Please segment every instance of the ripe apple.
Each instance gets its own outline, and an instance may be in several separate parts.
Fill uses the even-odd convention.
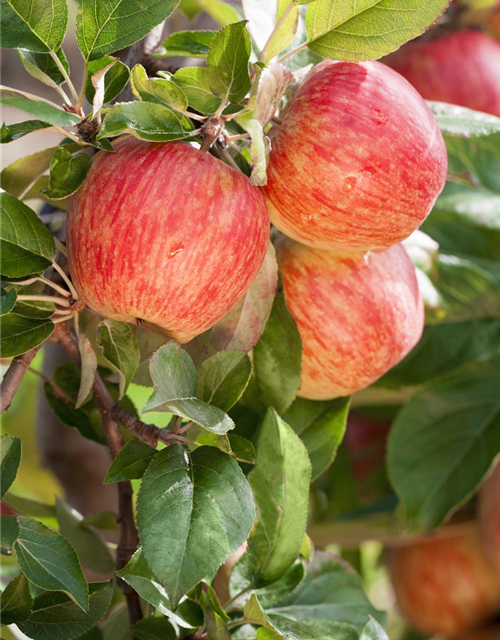
[[[286,235],[315,248],[331,248],[381,251],[405,239],[425,220],[445,183],[447,168],[447,155],[443,139],[433,116],[424,101],[404,78],[379,62],[356,63],[324,61],[313,69],[296,92],[279,129],[273,138],[265,190],[272,222]]]
[[[215,158],[185,143],[146,143],[127,136],[115,143],[116,153],[99,152],[94,159],[84,185],[71,199],[68,210],[67,238],[69,265],[76,288],[90,308],[110,318],[160,328],[162,333],[180,342],[186,342],[215,324],[241,297],[253,281],[264,258],[269,236],[269,220],[265,199],[259,189],[251,185],[247,177]]]
[[[401,360],[420,339],[424,320],[423,306],[413,265],[403,247],[398,244],[382,253],[344,254],[310,248],[281,235],[276,246],[283,281],[286,303],[299,329],[303,345],[300,396],[318,400],[346,396],[368,386]]]
[[[497,464],[480,489],[478,501],[478,508],[480,528],[482,538],[485,552],[500,577],[500,464]]]
[[[453,640],[500,640],[500,626],[489,626],[484,628],[483,628],[469,632],[453,638]]]
[[[359,483],[363,483],[375,470],[383,465],[385,460],[387,443],[391,422],[386,419],[377,419],[354,410],[349,413],[344,440],[345,446],[352,462],[352,473],[355,480]]]
[[[475,31],[460,31],[432,40],[422,40],[409,43],[387,58],[385,62],[405,77],[425,99],[451,103],[500,116],[500,44],[488,35]]]
[[[388,554],[389,570],[399,609],[410,624],[422,633],[432,635],[437,634],[449,637],[468,631],[493,617],[500,609],[500,578],[492,569],[483,553],[477,525],[474,521],[440,530],[419,541],[392,548]]]

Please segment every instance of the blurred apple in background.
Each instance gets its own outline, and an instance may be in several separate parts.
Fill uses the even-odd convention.
[[[478,507],[480,530],[485,552],[500,576],[500,466],[498,463],[485,482],[480,490],[478,500]]]
[[[423,39],[410,42],[384,60],[386,63],[406,78],[425,99],[449,103],[500,116],[500,44],[487,35],[477,31],[460,31],[430,40]]]
[[[437,531],[427,537],[392,548],[388,553],[388,567],[400,612],[412,627],[424,634],[453,637],[479,626],[495,617],[500,611],[500,575],[494,571],[483,552],[483,547],[476,522],[455,525]]]

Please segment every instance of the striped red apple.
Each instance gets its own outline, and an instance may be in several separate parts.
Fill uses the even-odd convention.
[[[459,31],[431,40],[420,40],[407,44],[386,59],[386,63],[405,77],[425,99],[450,103],[500,116],[500,44],[489,36],[477,31]]]
[[[378,62],[356,63],[325,61],[316,66],[297,91],[278,131],[273,139],[265,191],[272,221],[282,232],[298,241],[316,248],[381,251],[405,239],[425,220],[444,185],[447,169],[447,155],[443,139],[433,116],[422,98],[402,76]]]
[[[303,346],[300,396],[317,400],[346,396],[368,386],[401,360],[419,340],[423,329],[424,315],[422,302],[413,265],[403,247],[399,244],[381,253],[355,254],[343,254],[311,248],[281,236],[277,243],[277,251],[287,305],[299,329]]]
[[[115,143],[116,153],[98,152],[83,186],[71,199],[68,210],[67,241],[70,272],[81,298],[94,310],[113,319],[156,327],[164,334],[180,342],[185,342],[214,325],[243,295],[254,279],[264,258],[269,236],[269,219],[264,197],[259,189],[251,185],[247,177],[215,158],[185,143],[147,143],[128,136]]]

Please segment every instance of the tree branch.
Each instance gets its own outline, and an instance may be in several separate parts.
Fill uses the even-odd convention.
[[[14,358],[9,367],[0,387],[0,413],[9,409],[13,399],[31,363],[40,349],[42,345],[38,346],[27,352]]]
[[[135,523],[132,499],[133,495],[131,483],[127,481],[118,483],[119,504],[118,519],[120,526],[120,538],[117,549],[117,570],[123,568],[128,562],[139,546],[139,535]],[[96,373],[93,389],[93,394],[102,419],[104,433],[113,459],[120,451],[124,445],[123,437],[112,414],[115,403],[99,374]],[[57,326],[51,337],[51,341],[57,341],[65,348],[72,360],[80,364],[80,355],[77,340],[65,322]],[[142,613],[138,594],[122,580],[117,580],[127,602],[130,623],[132,629],[136,622],[142,619]]]

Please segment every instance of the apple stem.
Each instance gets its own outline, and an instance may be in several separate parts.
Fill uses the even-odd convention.
[[[270,35],[261,52],[258,59],[259,62],[264,62],[268,52],[274,39],[279,32],[281,28],[284,24],[293,8],[295,7],[295,3],[291,0],[289,4],[286,8],[281,16],[276,23],[273,30]]]
[[[13,282],[9,281],[4,282],[4,284],[19,285],[24,286],[38,282],[42,282],[46,285],[58,291],[62,295],[66,297],[70,297],[71,295],[69,292],[50,280],[43,276],[39,276],[22,281]]]
[[[79,296],[77,291],[73,284],[62,268],[54,261],[51,266],[57,271],[68,287],[74,300],[78,300]]]
[[[238,140],[250,138],[250,134],[248,133],[243,133],[245,134],[241,134],[230,136],[225,136],[226,142],[231,143]]]
[[[51,57],[54,61],[65,81],[73,99],[76,105],[78,102],[78,95],[72,82],[64,66],[59,58],[55,52],[51,50],[49,53]]]
[[[48,302],[56,304],[63,307],[70,308],[70,302],[66,299],[57,296],[43,295],[18,295],[16,300],[23,301],[35,301]]]

